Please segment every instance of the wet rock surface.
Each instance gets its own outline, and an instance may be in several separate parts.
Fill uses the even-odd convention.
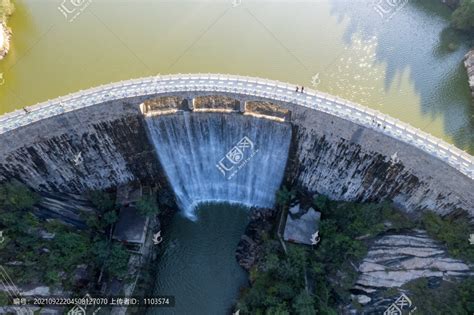
[[[264,235],[270,232],[276,219],[276,212],[271,209],[253,209],[250,214],[250,221],[246,229],[244,234],[238,244],[236,252],[236,258],[238,262],[245,270],[249,271],[256,263],[263,253],[261,246],[263,242]]]

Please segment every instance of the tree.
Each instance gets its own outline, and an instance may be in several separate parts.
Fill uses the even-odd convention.
[[[88,198],[97,209],[103,213],[114,210],[116,208],[115,201],[112,197],[111,194],[109,194],[103,191],[90,191],[88,194]]]
[[[140,213],[141,214],[145,216],[157,215],[160,211],[156,200],[153,196],[143,196],[137,203],[137,208]]]
[[[127,273],[128,269],[129,254],[125,248],[120,244],[114,243],[111,247],[110,254],[107,261],[106,265],[106,269],[109,274],[114,277],[121,278],[125,277]]]
[[[117,213],[113,210],[105,213],[102,218],[102,222],[103,222],[105,226],[111,225],[115,223],[118,219]]]
[[[122,244],[116,243],[110,244],[103,240],[97,239],[93,246],[93,252],[96,262],[99,266],[103,266],[105,270],[110,276],[118,278],[123,278],[126,274],[128,270],[129,253]]]
[[[318,195],[313,197],[313,204],[319,211],[323,212],[327,210],[328,210],[329,198],[324,195]]]
[[[296,195],[294,190],[288,190],[285,185],[276,193],[276,202],[279,207],[287,206],[295,196]]]
[[[460,30],[467,31],[474,31],[474,0],[462,0],[460,6],[453,12],[452,17],[452,26]]]
[[[89,238],[73,232],[67,232],[65,233],[61,233],[52,241],[52,251],[56,255],[48,255],[49,257],[48,263],[51,269],[72,271],[78,264],[85,263],[90,256]]]
[[[314,315],[316,314],[315,309],[314,302],[311,296],[305,291],[301,291],[299,295],[295,298],[292,304],[292,307],[296,314],[303,315]]]
[[[465,259],[472,263],[474,260],[474,246],[470,245],[468,238],[471,233],[471,228],[469,222],[466,218],[467,214],[463,217],[455,218],[442,218],[438,215],[432,212],[427,212],[423,214],[422,221],[422,226],[432,238],[440,241],[445,244],[450,254],[457,258]]]
[[[37,226],[38,222],[37,218],[27,211],[33,208],[34,205],[39,201],[39,197],[33,192],[18,182],[11,182],[0,185],[0,226],[3,226],[7,230],[10,235],[14,233],[25,232],[32,227]]]
[[[0,185],[0,207],[6,210],[27,210],[32,208],[39,200],[38,196],[23,185],[17,182],[11,182]]]

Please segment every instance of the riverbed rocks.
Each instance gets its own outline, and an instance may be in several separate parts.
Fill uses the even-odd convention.
[[[465,55],[464,60],[464,65],[466,68],[468,74],[469,80],[469,85],[471,90],[471,94],[474,99],[474,48],[473,48]]]
[[[246,229],[244,234],[238,244],[236,252],[236,258],[238,262],[244,269],[248,271],[255,265],[262,254],[261,246],[263,242],[263,238],[265,234],[269,233],[273,226],[276,215],[275,211],[271,209],[253,209],[250,214],[250,221]]]

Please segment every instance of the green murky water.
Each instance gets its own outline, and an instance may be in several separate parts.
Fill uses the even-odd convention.
[[[155,292],[156,295],[175,295],[175,308],[156,308],[148,312],[149,315],[168,314],[185,315],[190,314],[194,315],[223,314],[230,313],[231,307],[235,302],[240,288],[247,285],[247,276],[243,269],[239,266],[235,258],[235,250],[248,222],[247,210],[239,207],[224,205],[207,205],[201,207],[197,212],[198,219],[194,222],[177,214],[170,225],[164,233],[164,251],[159,258]]]
[[[93,0],[74,21],[69,22],[58,9],[61,0],[16,0],[16,12],[9,22],[14,34],[10,55],[0,63],[5,82],[0,88],[0,113],[9,111],[82,89],[113,81],[157,74],[199,72],[218,72],[257,76],[311,86],[312,77],[319,73],[320,83],[318,89],[358,102],[398,118],[474,153],[474,107],[471,103],[466,73],[460,61],[468,48],[466,40],[447,28],[449,11],[443,5],[426,1],[411,1],[387,20],[378,15],[370,1],[341,0],[337,1],[302,1],[196,0],[192,1],[140,0]],[[448,48],[450,42],[459,47],[454,52]]]

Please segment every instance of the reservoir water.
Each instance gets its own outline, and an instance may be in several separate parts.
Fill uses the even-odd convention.
[[[0,73],[4,76],[0,89],[0,114],[83,89],[115,81],[160,74],[210,72],[255,76],[289,82],[310,87],[351,100],[395,117],[474,154],[474,107],[471,102],[467,76],[461,61],[469,46],[466,38],[449,29],[449,9],[437,1],[409,1],[389,18],[380,16],[373,6],[373,1],[335,0],[274,0],[96,0],[74,1],[81,4],[81,9],[75,18],[63,15],[58,8],[64,0],[15,0],[16,11],[9,21],[13,34],[10,53],[0,64]],[[150,310],[149,314],[225,314],[236,299],[240,287],[246,284],[246,275],[236,262],[235,249],[248,221],[246,209],[227,205],[202,206],[196,213],[196,222],[177,214],[164,232],[163,252],[158,261],[155,294],[176,296],[176,308]],[[183,196],[196,195],[201,187],[183,185],[179,182],[174,185],[183,187]],[[221,154],[226,153],[241,137],[229,139]]]
[[[263,77],[311,87],[343,97],[381,111],[446,140],[474,154],[474,107],[471,103],[466,73],[461,61],[468,48],[467,40],[448,28],[450,10],[438,1],[409,1],[388,18],[379,15],[373,5],[374,1],[334,0],[273,1],[241,0],[178,0],[170,1],[132,0],[96,0],[74,1],[80,4],[80,13],[72,20],[73,16],[64,16],[58,8],[63,1],[15,0],[16,10],[9,23],[13,31],[10,55],[0,62],[0,68],[4,81],[0,88],[0,113],[6,112],[72,92],[110,82],[144,76],[172,73],[209,72],[228,73]]]
[[[149,311],[147,315],[159,315],[163,314],[184,315],[190,314],[194,315],[223,314],[230,313],[230,307],[235,303],[240,287],[247,285],[247,276],[245,272],[238,264],[235,257],[235,250],[248,222],[247,210],[239,207],[215,204],[202,206],[196,211],[197,221],[192,221],[178,214],[174,218],[164,234],[164,250],[160,255],[157,265],[158,270],[154,295],[174,295],[176,303],[175,308],[156,308]]]

